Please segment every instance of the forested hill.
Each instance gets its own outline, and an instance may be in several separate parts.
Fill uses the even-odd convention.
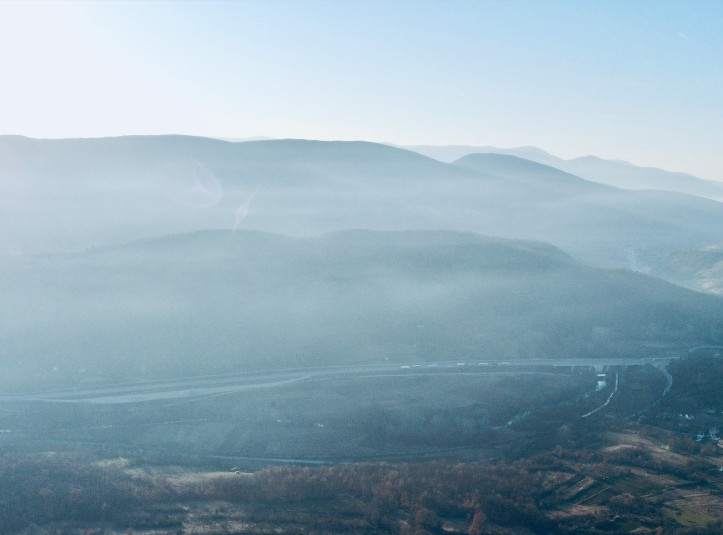
[[[435,362],[460,359],[553,357],[558,358],[645,356],[666,347],[683,350],[696,344],[719,342],[723,302],[637,273],[586,267],[552,246],[534,242],[506,240],[456,232],[422,231],[393,232],[343,231],[304,239],[240,230],[198,232],[92,250],[81,254],[7,257],[2,260],[2,385],[26,388],[43,384],[95,383],[258,369],[386,362]]]

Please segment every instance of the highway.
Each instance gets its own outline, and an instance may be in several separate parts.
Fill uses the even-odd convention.
[[[103,386],[70,388],[42,391],[0,394],[0,402],[38,401],[64,403],[123,404],[178,399],[194,399],[257,389],[279,388],[306,381],[353,377],[400,376],[439,374],[542,373],[541,368],[605,367],[616,366],[650,365],[662,367],[676,357],[660,357],[656,358],[618,359],[551,359],[463,361],[367,364],[363,365],[284,369],[242,373],[143,381]]]

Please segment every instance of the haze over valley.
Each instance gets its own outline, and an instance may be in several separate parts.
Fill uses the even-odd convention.
[[[723,533],[723,155],[720,2],[524,2],[419,2],[284,0],[154,2],[0,1],[0,456],[0,535],[381,535],[607,535],[710,535]]]
[[[403,149],[373,143],[294,140],[229,141],[183,136],[130,136],[117,138],[46,140],[0,136],[4,212],[0,235],[3,250],[2,357],[4,388],[17,391],[285,368],[467,360],[618,358],[650,357],[721,342],[721,301],[677,286],[706,287],[683,263],[671,261],[691,250],[715,246],[723,241],[723,203],[682,193],[623,189],[583,179],[560,169],[509,154],[474,153],[447,164]],[[708,277],[708,293],[716,291],[715,281]]]
[[[3,210],[0,381],[0,445],[8,452],[76,449],[87,455],[141,457],[160,467],[171,459],[202,466],[412,461],[529,455],[561,442],[578,449],[601,419],[650,421],[669,429],[679,421],[670,412],[690,405],[691,391],[679,364],[718,366],[694,359],[715,354],[723,343],[723,301],[718,297],[714,265],[723,227],[723,203],[679,192],[623,189],[585,179],[555,167],[510,154],[472,153],[447,164],[406,150],[375,143],[280,140],[233,142],[186,136],[136,136],[95,139],[40,140],[8,135],[0,139]],[[699,398],[708,422],[717,422],[708,398]]]

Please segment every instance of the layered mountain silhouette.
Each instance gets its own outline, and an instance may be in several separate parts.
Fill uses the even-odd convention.
[[[520,147],[509,149],[487,146],[480,147],[459,145],[445,146],[431,146],[419,145],[406,148],[445,162],[452,162],[470,154],[490,153],[514,156],[553,167],[590,180],[624,189],[639,190],[665,190],[699,196],[719,201],[723,200],[723,183],[703,179],[686,173],[672,172],[657,168],[636,166],[624,161],[603,159],[593,156],[586,156],[567,160],[552,155],[535,147]]]
[[[135,136],[101,139],[39,140],[10,136],[0,138],[0,186],[4,209],[0,215],[0,250],[13,252],[70,251],[146,237],[205,229],[251,229],[301,236],[352,228],[385,230],[448,229],[519,239],[547,241],[586,261],[602,265],[646,269],[667,253],[685,248],[698,248],[722,241],[723,204],[675,192],[621,190],[605,186],[524,159],[499,156],[469,156],[450,165],[406,150],[373,143],[270,140],[237,143],[184,136]]]

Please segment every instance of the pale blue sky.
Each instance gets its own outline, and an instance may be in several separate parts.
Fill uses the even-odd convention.
[[[80,137],[171,133],[240,138],[256,136],[385,141],[403,144],[459,144],[513,146],[534,145],[566,158],[589,154],[698,174],[706,178],[723,179],[723,1],[627,1],[305,1],[182,2],[0,2],[0,134],[19,134],[35,137]]]

